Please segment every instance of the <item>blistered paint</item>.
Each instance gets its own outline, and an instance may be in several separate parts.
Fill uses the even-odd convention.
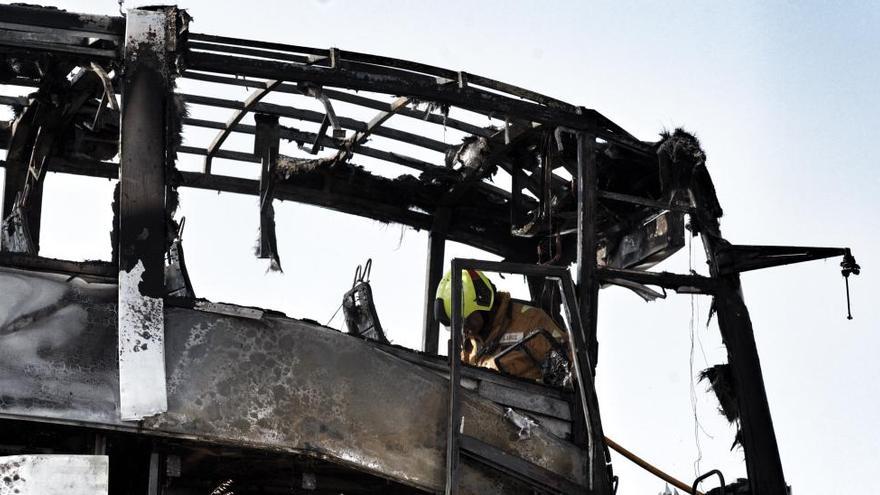
[[[119,272],[118,313],[118,344],[120,415],[122,420],[138,420],[167,410],[167,395],[166,386],[163,300],[142,295],[138,288],[145,270],[142,259],[131,270]]]
[[[117,416],[115,334],[109,342],[105,336],[89,331],[90,327],[112,325],[116,319],[116,286],[106,284],[89,284],[63,275],[43,274],[36,276],[28,272],[0,268],[0,409],[16,408],[29,411],[33,416],[54,415],[60,406],[69,411],[77,411],[77,419],[85,421],[104,421]]]
[[[76,455],[21,455],[0,457],[0,495],[106,495],[108,491],[108,482],[109,464],[107,456]]]
[[[170,307],[165,309],[165,344],[168,378],[168,412],[144,419],[138,431],[195,438],[216,443],[311,455],[430,491],[442,491],[444,480],[448,381],[441,376],[376,348],[372,343],[326,328],[269,314],[258,320]],[[113,309],[117,298],[87,284],[71,283],[61,300],[75,299],[88,315],[65,328],[64,321],[52,321],[49,311],[44,325],[39,317],[17,337],[38,340],[42,331],[69,331],[74,335],[68,340],[47,340],[42,353],[52,357],[52,365],[31,366],[38,355],[21,356],[3,351],[12,335],[0,335],[0,383],[19,383],[10,396],[4,386],[0,414],[85,421],[89,423],[136,428],[120,421],[113,399],[118,386],[114,350],[117,339]],[[585,452],[539,427],[533,427],[530,438],[519,440],[519,428],[504,417],[504,409],[469,392],[462,401],[466,433],[583,484]],[[463,459],[462,493],[529,493],[500,475]],[[85,392],[84,400],[69,402],[73,393]],[[33,276],[34,284],[46,284],[43,276]],[[39,403],[29,398],[40,393]]]

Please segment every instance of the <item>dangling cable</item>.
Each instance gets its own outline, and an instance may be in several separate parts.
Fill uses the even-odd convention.
[[[695,340],[695,295],[690,293],[690,319],[689,323],[690,341],[689,364],[689,372],[690,394],[691,405],[694,421],[694,438],[697,451],[697,456],[694,462],[695,477],[701,474],[700,465],[703,455],[699,435],[699,433],[702,428],[699,421],[697,411],[697,396],[695,388],[694,358],[695,350],[694,342]],[[693,250],[692,235],[688,239],[688,254],[689,272],[693,272]]]

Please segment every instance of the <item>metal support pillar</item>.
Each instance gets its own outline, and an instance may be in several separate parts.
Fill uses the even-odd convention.
[[[716,281],[715,304],[721,336],[727,349],[733,384],[739,407],[743,446],[751,495],[785,495],[787,491],[762,373],[751,321],[744,301],[738,272],[723,273],[719,255],[728,244],[721,236],[717,218],[709,217],[707,205],[697,190],[692,195],[696,207],[701,237],[708,257],[711,275]]]
[[[3,194],[2,215],[0,219],[5,220],[11,215],[21,194],[23,194],[28,174],[29,163],[38,129],[47,111],[46,107],[41,103],[32,101],[15,121],[13,125],[6,160],[6,170]],[[24,212],[25,227],[29,235],[30,246],[37,254],[39,250],[39,235],[41,215],[43,180],[34,181],[30,195],[28,207]],[[0,247],[4,251],[18,251],[13,246],[9,246],[4,243]]]
[[[34,184],[34,188],[30,191],[28,207],[25,212],[25,216],[29,238],[35,252],[39,254],[39,243],[42,203],[43,181],[39,181]],[[24,183],[27,175],[27,162],[23,169],[17,165],[6,167],[6,175],[4,188],[3,209],[3,219],[7,218],[12,212],[17,197],[22,191],[21,187]],[[3,246],[5,251],[7,246]]]
[[[122,94],[119,219],[119,354],[120,413],[123,420],[138,420],[167,410],[167,400],[164,349],[164,258],[166,239],[165,206],[166,118],[171,93],[166,47],[169,14],[165,9],[153,10],[132,9],[127,14]]]
[[[164,462],[163,455],[156,451],[151,451],[149,459],[147,491],[147,495],[161,495],[162,487],[162,470]]]
[[[588,363],[591,369],[581,371],[582,376],[594,378],[598,356],[597,323],[598,294],[600,285],[597,270],[597,250],[596,213],[598,202],[597,168],[595,150],[595,136],[587,133],[577,133],[577,140],[577,220],[577,297],[579,314]],[[587,425],[595,431],[587,433],[593,437],[590,446],[591,452],[592,472],[591,487],[595,493],[610,493],[609,462],[601,429],[597,434],[595,430],[597,421]],[[579,394],[586,393],[580,389]]]
[[[428,234],[428,245],[426,271],[425,296],[425,305],[422,350],[430,354],[437,354],[439,349],[439,323],[434,316],[434,304],[437,287],[444,274],[444,263],[446,236],[450,217],[450,208],[442,207],[435,212],[433,227]]]
[[[451,335],[449,340],[448,359],[450,364],[449,399],[449,410],[447,430],[447,450],[445,495],[455,495],[459,494],[460,470],[460,445],[462,422],[460,407],[461,396],[460,385],[460,364],[463,326],[462,309],[463,305],[461,297],[462,275],[459,260],[455,259],[452,263],[451,282],[452,286],[451,323]]]
[[[597,263],[596,259],[597,247],[596,228],[597,190],[597,175],[595,151],[595,136],[584,133],[577,133],[578,148],[577,157],[578,162],[577,193],[577,297],[590,362],[593,367],[590,373],[595,374],[598,347],[597,338],[597,310],[599,285],[597,275]]]

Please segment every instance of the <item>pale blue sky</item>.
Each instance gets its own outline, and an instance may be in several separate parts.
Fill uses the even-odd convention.
[[[654,139],[659,130],[682,125],[701,137],[725,214],[721,229],[734,243],[850,246],[866,273],[852,281],[854,321],[846,321],[843,285],[836,259],[744,274],[744,293],[752,315],[786,476],[796,493],[847,493],[868,489],[880,457],[879,312],[876,306],[880,180],[873,151],[880,140],[880,3],[775,2],[771,3],[573,2],[364,2],[329,0],[317,2],[228,1],[181,1],[194,17],[193,31],[377,53],[481,74],[599,110],[641,139]],[[426,236],[420,233],[286,203],[276,207],[284,275],[267,274],[251,253],[259,219],[254,198],[184,190],[181,211],[188,217],[185,245],[199,296],[264,306],[325,322],[336,308],[358,262],[374,257],[374,287],[380,316],[394,341],[411,346],[419,341]],[[600,293],[600,358],[597,380],[606,434],[687,482],[693,479],[696,454],[689,374],[691,300],[687,295],[647,304],[624,290],[608,289]],[[86,186],[86,180],[52,175],[48,179],[43,236],[46,255],[80,258],[108,256],[110,182]],[[697,384],[698,416],[703,426],[701,472],[720,467],[728,479],[744,475],[740,451],[727,452],[734,433],[715,412],[715,399]],[[696,299],[696,370],[725,359],[715,325],[705,328],[709,300]],[[657,494],[664,484],[615,456],[621,495]],[[118,11],[115,0],[49,1],[70,10],[108,14]],[[684,272],[689,268],[685,249],[661,268]],[[704,271],[700,244],[694,242],[694,268]],[[246,149],[246,141],[230,139],[230,148]],[[474,254],[467,249],[453,249],[454,254]]]

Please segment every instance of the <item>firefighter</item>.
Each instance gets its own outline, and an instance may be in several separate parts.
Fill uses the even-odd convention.
[[[516,376],[559,386],[567,385],[570,380],[570,356],[567,333],[543,310],[512,298],[508,292],[499,292],[485,274],[476,270],[462,270],[463,318],[463,340],[461,358],[464,363],[497,370]],[[436,294],[434,309],[437,320],[450,327],[452,293],[451,272],[447,272],[439,284]]]

